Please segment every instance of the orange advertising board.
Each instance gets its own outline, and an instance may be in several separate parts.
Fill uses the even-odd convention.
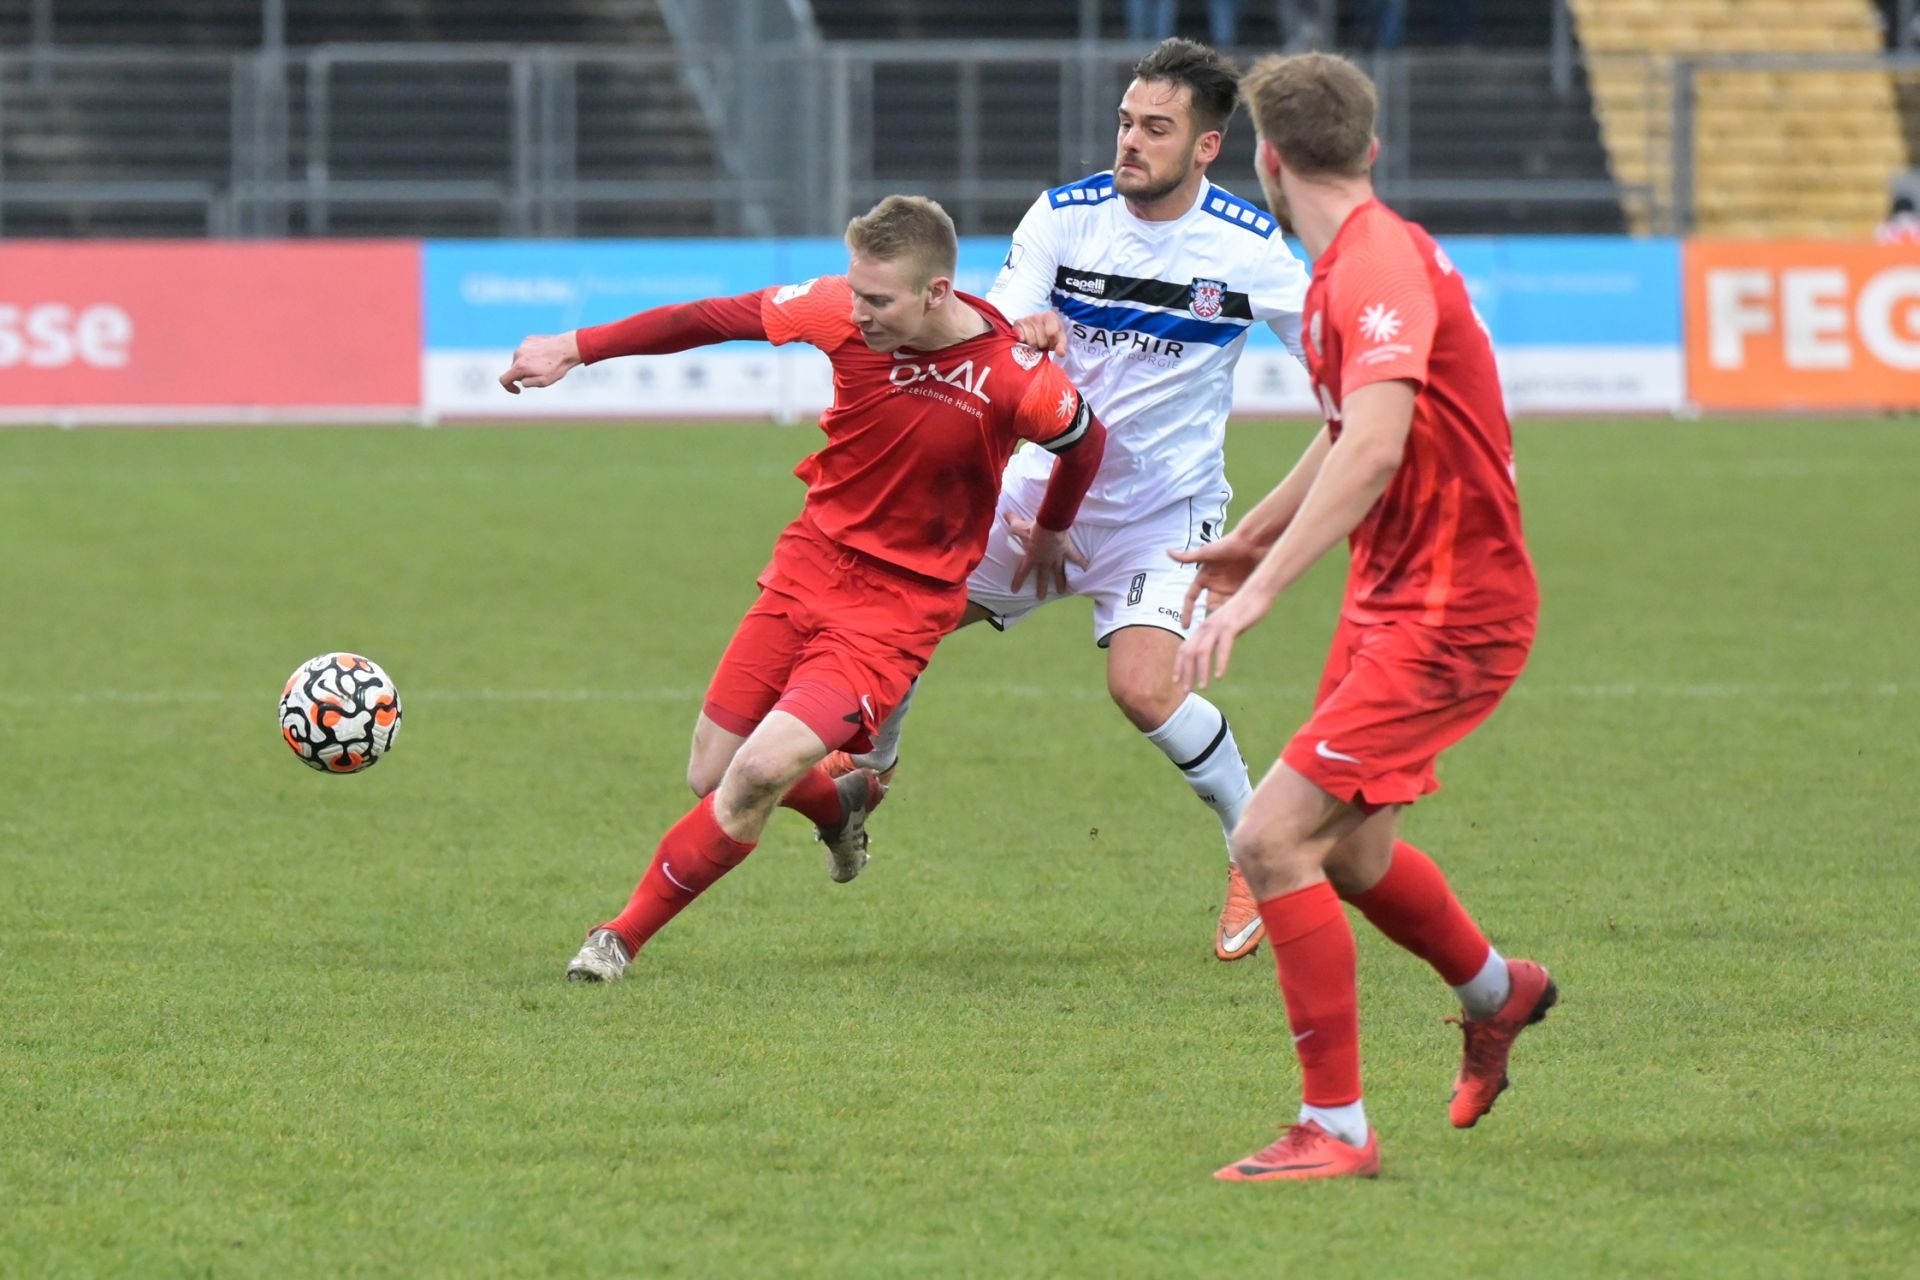
[[[0,411],[102,408],[207,409],[407,408],[420,403],[420,249],[416,242],[68,242],[34,241],[0,244]]]
[[[1683,250],[1684,325],[1689,399],[1706,409],[1920,408],[1920,245],[1690,240]]]

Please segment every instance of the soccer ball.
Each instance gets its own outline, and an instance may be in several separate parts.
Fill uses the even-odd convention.
[[[286,683],[279,705],[281,732],[287,744],[301,761],[317,771],[340,774],[355,773],[371,767],[389,750],[400,729],[402,709],[394,683],[380,667],[363,656],[336,652],[313,657],[295,670]]]

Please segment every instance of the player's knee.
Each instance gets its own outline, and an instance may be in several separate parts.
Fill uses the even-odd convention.
[[[1167,722],[1184,701],[1185,692],[1174,686],[1169,673],[1163,672],[1154,677],[1136,668],[1121,670],[1110,670],[1108,674],[1108,690],[1115,704],[1133,725],[1142,732],[1151,732]]]
[[[757,803],[767,797],[781,794],[793,780],[791,762],[766,752],[748,747],[735,755],[725,771],[725,777],[731,781],[731,790],[746,803]]]
[[[1262,899],[1295,890],[1321,877],[1319,860],[1308,842],[1300,839],[1297,832],[1279,826],[1258,824],[1243,820],[1236,827],[1228,842],[1231,856],[1257,897]]]
[[[1228,839],[1230,856],[1244,874],[1254,870],[1264,870],[1270,865],[1278,851],[1277,843],[1265,831],[1254,828],[1252,823],[1241,821]]]

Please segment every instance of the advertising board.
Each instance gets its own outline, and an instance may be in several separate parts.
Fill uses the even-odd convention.
[[[420,398],[420,290],[418,245],[404,242],[166,242],[23,241],[0,244],[0,418],[16,420],[183,420],[414,417]]]

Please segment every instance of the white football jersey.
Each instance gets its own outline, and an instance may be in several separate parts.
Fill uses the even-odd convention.
[[[1105,459],[1077,518],[1093,524],[1123,524],[1131,517],[1185,499],[1230,496],[1224,469],[1224,425],[1231,403],[1234,370],[1252,323],[1266,321],[1297,357],[1301,354],[1300,321],[1310,274],[1288,248],[1272,215],[1204,180],[1194,206],[1178,219],[1160,223],[1138,219],[1114,190],[1110,171],[1042,193],[1022,220],[988,299],[1011,320],[1051,308],[1061,314],[1069,334],[1063,368],[1109,431]],[[1008,465],[1004,483],[1045,480],[1055,461],[1047,452],[1023,448]]]

